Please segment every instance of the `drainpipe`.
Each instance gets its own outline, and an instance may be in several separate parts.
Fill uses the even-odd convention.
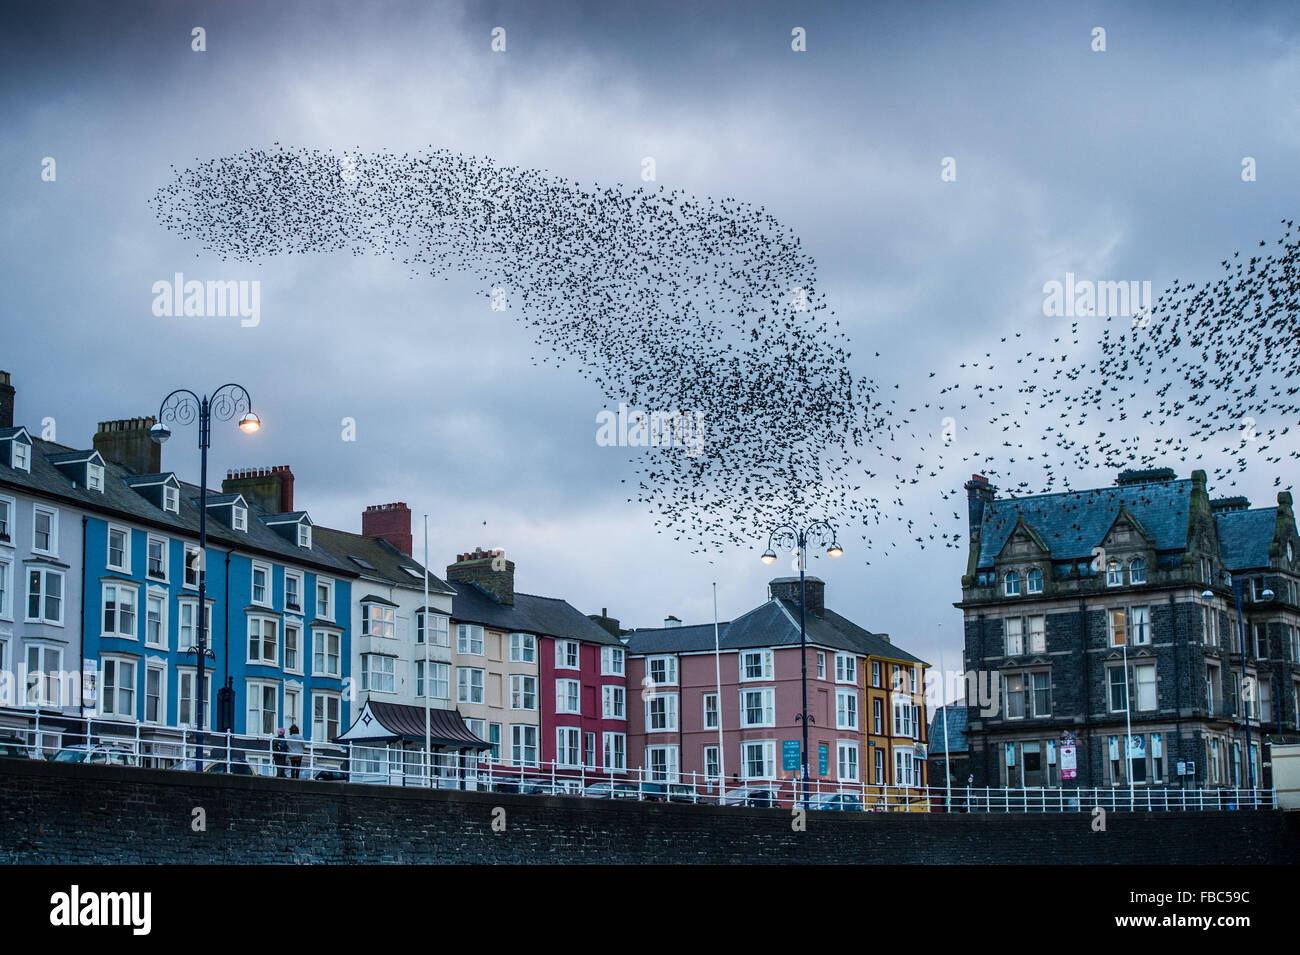
[[[79,684],[81,691],[79,695],[80,711],[79,716],[85,716],[84,682],[86,607],[87,572],[89,564],[86,555],[87,533],[88,518],[83,514],[81,521],[82,527],[81,539],[83,575],[80,597],[80,618],[79,651],[80,665]],[[86,742],[89,743],[89,732],[87,732]],[[96,690],[98,693],[98,679],[96,679]]]
[[[1094,788],[1094,780],[1092,766],[1093,748],[1092,744],[1090,712],[1091,702],[1090,673],[1087,638],[1086,598],[1080,597],[1079,613],[1081,636],[1080,641],[1081,645],[1084,692],[1083,696],[1084,736],[1087,742],[1088,750],[1086,767],[1088,788]]]
[[[229,666],[230,655],[229,650],[230,598],[230,574],[231,552],[227,551],[225,558],[224,605],[223,614],[224,618],[223,675],[228,688],[230,683]],[[200,608],[201,614],[204,609]]]
[[[1183,746],[1181,722],[1181,682],[1179,660],[1179,645],[1177,636],[1176,615],[1176,604],[1172,591],[1169,595],[1169,604],[1171,615],[1171,628],[1173,644],[1173,656],[1175,676],[1175,715],[1176,735],[1179,753],[1183,751]],[[1166,751],[1164,758],[1167,778],[1169,765],[1169,755]],[[1181,788],[1183,780],[1180,776],[1179,783]],[[1177,765],[1176,757],[1174,762],[1175,770]]]

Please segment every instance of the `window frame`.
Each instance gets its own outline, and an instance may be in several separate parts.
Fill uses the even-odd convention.
[[[98,693],[96,704],[97,715],[103,718],[131,722],[138,722],[136,711],[139,700],[139,659],[128,655],[113,653],[101,653]],[[132,681],[129,691],[131,695],[131,708],[129,713],[117,707],[123,691],[119,677],[124,668],[130,672]],[[106,707],[111,692],[113,696],[113,710]],[[110,682],[108,665],[112,663],[113,680]]]
[[[32,503],[32,514],[31,552],[35,554],[57,558],[59,554],[59,509],[38,503]],[[37,546],[37,528],[39,515],[49,518],[49,529],[47,534],[49,549]]]
[[[106,528],[106,542],[105,562],[107,570],[120,572],[129,575],[131,571],[131,541],[132,535],[130,527],[109,523]],[[118,563],[113,563],[113,538],[115,534],[120,534],[123,538],[123,544],[121,550],[122,560]]]

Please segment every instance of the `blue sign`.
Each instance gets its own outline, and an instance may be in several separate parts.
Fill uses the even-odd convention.
[[[819,744],[819,758],[818,762],[819,770],[819,775],[824,776],[828,776],[828,746],[824,744]]]
[[[799,770],[801,767],[800,754],[800,742],[797,740],[784,740],[782,743],[782,754],[783,770]]]

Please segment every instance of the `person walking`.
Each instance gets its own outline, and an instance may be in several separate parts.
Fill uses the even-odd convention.
[[[288,744],[289,759],[291,766],[291,777],[295,779],[300,778],[301,768],[304,751],[304,742],[299,726],[295,724],[290,729]]]
[[[286,772],[288,745],[285,739],[285,728],[279,727],[273,743],[273,761],[276,768],[276,776],[282,778],[286,777]]]

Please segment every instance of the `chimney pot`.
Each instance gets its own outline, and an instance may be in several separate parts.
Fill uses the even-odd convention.
[[[413,540],[411,529],[411,512],[404,502],[367,506],[362,515],[362,532],[364,536],[379,538],[386,540],[406,556],[412,556]]]

